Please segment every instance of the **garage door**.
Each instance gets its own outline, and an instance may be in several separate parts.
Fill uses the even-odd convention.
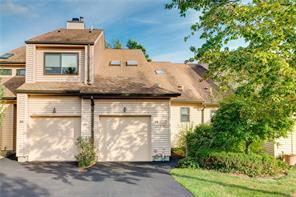
[[[77,149],[75,144],[76,140],[80,135],[80,117],[71,117],[67,118],[61,117],[36,117],[31,119],[30,124],[30,128],[28,132],[29,154],[29,161],[71,161],[75,160],[75,154],[77,153]]]
[[[150,117],[99,117],[98,146],[98,160],[101,161],[151,161],[150,146]]]

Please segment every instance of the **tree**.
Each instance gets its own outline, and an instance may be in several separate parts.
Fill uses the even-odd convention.
[[[254,0],[247,3],[237,0],[219,0],[211,1],[203,0],[199,1],[185,0],[171,0],[173,1],[165,6],[169,9],[176,8],[180,10],[180,15],[186,17],[187,11],[193,9],[201,14],[196,23],[191,26],[191,35],[185,38],[187,39],[199,32],[200,38],[206,41],[200,48],[190,47],[195,56],[190,61],[196,60],[208,64],[209,71],[208,76],[216,81],[220,86],[222,92],[228,92],[231,88],[236,98],[243,98],[243,104],[239,108],[239,114],[244,113],[248,118],[246,123],[250,126],[252,131],[262,128],[268,128],[266,133],[260,136],[260,140],[269,140],[275,137],[286,136],[291,129],[290,125],[285,123],[292,121],[292,117],[296,110],[296,57],[295,53],[296,45],[296,0]],[[238,39],[243,40],[244,44],[238,48],[230,49],[227,46]]]
[[[116,39],[111,42],[113,43],[109,43],[105,44],[108,46],[106,46],[107,48],[120,49],[122,48],[122,45],[119,39]]]
[[[137,42],[137,41],[129,39],[126,45],[128,47],[126,48],[133,49],[141,49],[143,52],[147,61],[151,61],[151,58],[150,60],[149,56],[146,51],[145,47]]]

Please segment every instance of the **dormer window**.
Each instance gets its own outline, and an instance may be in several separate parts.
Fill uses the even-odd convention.
[[[128,60],[127,62],[127,66],[137,66],[138,64],[139,63],[135,60]]]
[[[49,75],[77,75],[78,73],[78,53],[45,53],[44,56],[44,74]]]

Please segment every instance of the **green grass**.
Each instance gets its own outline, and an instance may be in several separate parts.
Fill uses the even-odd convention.
[[[216,171],[199,169],[186,169],[176,168],[171,171],[172,176],[176,179],[175,180],[182,185],[188,190],[193,193],[194,196],[208,197],[213,196],[234,197],[241,196],[245,197],[266,196],[296,196],[296,167],[290,170],[287,176],[283,176],[278,178],[252,178],[245,176],[237,176],[232,174],[222,173]]]

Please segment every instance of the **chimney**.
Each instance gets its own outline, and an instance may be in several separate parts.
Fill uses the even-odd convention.
[[[67,21],[67,29],[85,29],[84,18],[82,17],[78,17],[80,18],[72,18],[72,20]]]

